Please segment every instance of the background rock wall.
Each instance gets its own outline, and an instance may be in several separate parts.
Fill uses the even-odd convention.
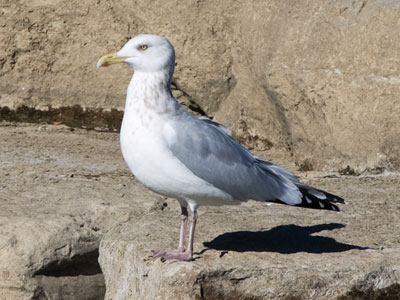
[[[128,67],[118,66],[102,70],[95,69],[96,60],[103,54],[118,50],[130,37],[143,32],[167,36],[175,46],[177,54],[177,64],[174,82],[175,94],[179,100],[229,126],[239,140],[254,150],[267,150],[267,157],[282,152],[300,167],[319,169],[339,169],[349,165],[357,169],[383,167],[400,170],[400,90],[400,36],[398,32],[400,24],[400,2],[388,0],[354,1],[345,0],[337,1],[232,1],[127,1],[1,0],[0,8],[0,105],[15,108],[22,104],[44,110],[53,107],[80,105],[87,108],[123,109],[126,88],[132,72]]]

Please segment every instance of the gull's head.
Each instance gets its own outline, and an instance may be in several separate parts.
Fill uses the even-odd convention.
[[[108,66],[112,64],[124,62],[132,66],[136,72],[148,72],[167,71],[172,75],[175,63],[175,54],[173,46],[166,38],[157,35],[141,34],[129,40],[118,52],[105,55],[101,57],[97,64],[97,68]]]

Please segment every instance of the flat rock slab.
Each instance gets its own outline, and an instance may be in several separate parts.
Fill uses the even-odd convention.
[[[400,282],[400,240],[398,228],[400,217],[400,176],[389,176],[325,178],[315,178],[307,182],[328,190],[335,191],[348,200],[348,205],[343,205],[340,213],[295,208],[276,204],[268,206],[262,203],[250,202],[238,207],[226,207],[200,208],[195,247],[197,253],[193,262],[163,261],[149,258],[151,249],[176,248],[179,234],[178,204],[173,202],[162,210],[150,212],[137,219],[117,226],[106,234],[100,245],[100,263],[105,276],[107,289],[106,299],[120,300],[125,299],[335,299],[355,288],[362,290],[384,288]]]

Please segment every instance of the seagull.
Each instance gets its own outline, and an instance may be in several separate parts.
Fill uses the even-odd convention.
[[[334,203],[345,203],[342,198],[302,183],[291,173],[269,161],[261,159],[253,155],[233,138],[229,129],[206,117],[197,118],[183,108],[173,96],[171,90],[171,81],[175,65],[175,53],[173,45],[164,37],[147,34],[140,34],[129,40],[118,52],[105,55],[98,60],[97,67],[104,67],[118,63],[126,63],[135,70],[127,90],[126,103],[120,134],[121,152],[130,170],[141,183],[154,192],[164,196],[177,199],[181,207],[179,244],[176,250],[161,250],[151,252],[154,258],[159,257],[164,261],[170,259],[181,261],[189,261],[193,259],[193,246],[197,217],[197,208],[206,205],[236,205],[249,200],[272,202],[300,207],[340,211]],[[189,239],[186,247],[186,239],[189,222]],[[191,213],[189,218],[188,207]]]

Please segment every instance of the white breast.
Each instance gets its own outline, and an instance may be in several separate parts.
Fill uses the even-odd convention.
[[[140,117],[126,112],[121,129],[121,134],[120,138],[122,154],[128,166],[137,179],[147,187],[160,194],[170,197],[195,200],[199,202],[198,204],[212,205],[225,204],[220,202],[231,200],[231,196],[213,186],[195,175],[183,164],[176,158],[168,148],[168,147],[162,134],[175,135],[168,126],[168,120],[156,114],[149,114],[152,116],[144,116]]]
[[[140,182],[153,191],[166,196],[185,200],[191,205],[209,205],[232,204],[232,197],[226,193],[193,174],[182,162],[175,157],[169,149],[166,140],[171,140],[175,134],[174,129],[167,124],[174,118],[183,113],[183,109],[173,97],[169,87],[169,74],[162,72],[135,72],[127,91],[127,99],[120,137],[122,154],[130,170]]]

